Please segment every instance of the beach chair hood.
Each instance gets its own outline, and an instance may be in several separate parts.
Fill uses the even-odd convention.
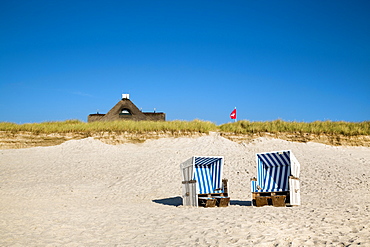
[[[197,197],[200,194],[206,194],[219,193],[223,191],[222,174],[224,160],[222,156],[194,156],[187,160],[180,165],[182,173],[183,185],[183,204],[191,206],[198,206]]]
[[[257,176],[256,180],[252,180],[251,187],[251,192],[282,192],[289,191],[290,203],[292,205],[300,205],[300,194],[299,181],[300,165],[298,161],[290,150],[283,151],[277,151],[265,153],[256,153],[257,172]]]

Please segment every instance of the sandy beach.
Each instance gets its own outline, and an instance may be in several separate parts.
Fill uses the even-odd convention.
[[[193,138],[164,138],[137,144],[108,145],[92,138],[68,141],[58,146],[0,150],[0,246],[350,246],[355,245],[370,246],[370,147],[358,147],[331,146],[317,143],[299,143],[267,138],[258,138],[249,143],[236,143],[212,133],[208,136]],[[255,153],[291,149],[301,165],[301,195],[302,205],[297,207],[251,207],[250,178],[256,175]],[[182,206],[180,163],[195,155],[210,155],[225,156],[224,177],[228,179],[231,205],[225,208],[194,208]]]

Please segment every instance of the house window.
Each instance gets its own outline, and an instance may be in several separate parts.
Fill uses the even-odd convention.
[[[123,108],[125,109],[122,109],[119,115],[132,115],[129,109]]]

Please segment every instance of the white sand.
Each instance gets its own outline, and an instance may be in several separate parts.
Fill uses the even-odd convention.
[[[196,139],[188,138],[170,138],[148,141],[142,144],[107,145],[91,138],[75,141],[70,141],[58,146],[11,150],[0,150],[0,246],[322,246],[326,245],[339,246],[357,245],[370,246],[370,148],[358,147],[335,147],[314,143],[296,143],[273,139],[259,138],[248,144],[238,144],[214,134]],[[259,208],[250,206],[250,177],[256,176],[255,153],[291,149],[301,164],[301,206],[290,208],[265,207]],[[194,155],[221,155],[225,157],[224,177],[229,179],[231,206],[224,208],[190,208],[181,206],[181,176],[179,164]]]

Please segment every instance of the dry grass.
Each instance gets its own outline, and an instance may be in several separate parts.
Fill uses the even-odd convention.
[[[214,123],[196,120],[192,121],[123,121],[97,122],[87,123],[76,120],[69,120],[62,122],[49,122],[26,124],[17,124],[4,122],[0,123],[0,131],[13,132],[11,133],[24,132],[31,132],[37,134],[64,133],[85,133],[86,135],[90,135],[101,132],[105,132],[126,133],[124,132],[133,133],[160,132],[190,132],[209,133],[209,131],[216,131],[217,127]]]
[[[234,123],[230,123],[219,126],[220,132],[225,132],[239,134],[273,133],[303,133],[321,135],[319,134],[334,135],[354,136],[361,135],[370,135],[370,121],[361,122],[357,123],[351,122],[347,122],[339,121],[341,122],[325,121],[317,121],[308,123],[302,122],[287,122],[280,120],[271,121],[263,122],[252,122],[244,120]]]
[[[357,123],[353,122],[349,122],[317,121],[308,123],[304,122],[288,122],[280,120],[261,122],[252,122],[243,120],[233,123],[229,123],[218,126],[211,122],[197,120],[189,121],[121,121],[85,123],[78,120],[69,120],[62,122],[49,122],[25,124],[19,124],[4,122],[0,122],[0,131],[4,131],[13,133],[22,132],[31,132],[35,134],[68,133],[84,133],[88,135],[101,132],[130,133],[138,133],[142,134],[148,132],[189,132],[208,133],[211,131],[217,131],[229,133],[240,134],[273,133],[298,133],[321,134],[353,136],[360,135],[370,135],[370,121],[361,122]]]
[[[370,121],[357,123],[349,122],[317,121],[309,123],[301,122],[287,122],[280,120],[261,122],[252,122],[244,120],[233,123],[225,124],[218,126],[211,122],[197,120],[191,121],[162,121],[158,122],[148,121],[127,121],[97,122],[87,123],[76,120],[68,120],[61,122],[49,122],[26,124],[19,124],[4,122],[0,122],[0,149],[9,148],[20,148],[38,146],[47,146],[59,144],[67,140],[84,138],[90,136],[101,140],[110,144],[118,144],[128,142],[142,142],[148,139],[165,137],[196,136],[207,134],[212,131],[218,132],[224,137],[237,142],[245,142],[263,136],[293,141],[303,142],[314,141],[332,145],[370,146]]]

